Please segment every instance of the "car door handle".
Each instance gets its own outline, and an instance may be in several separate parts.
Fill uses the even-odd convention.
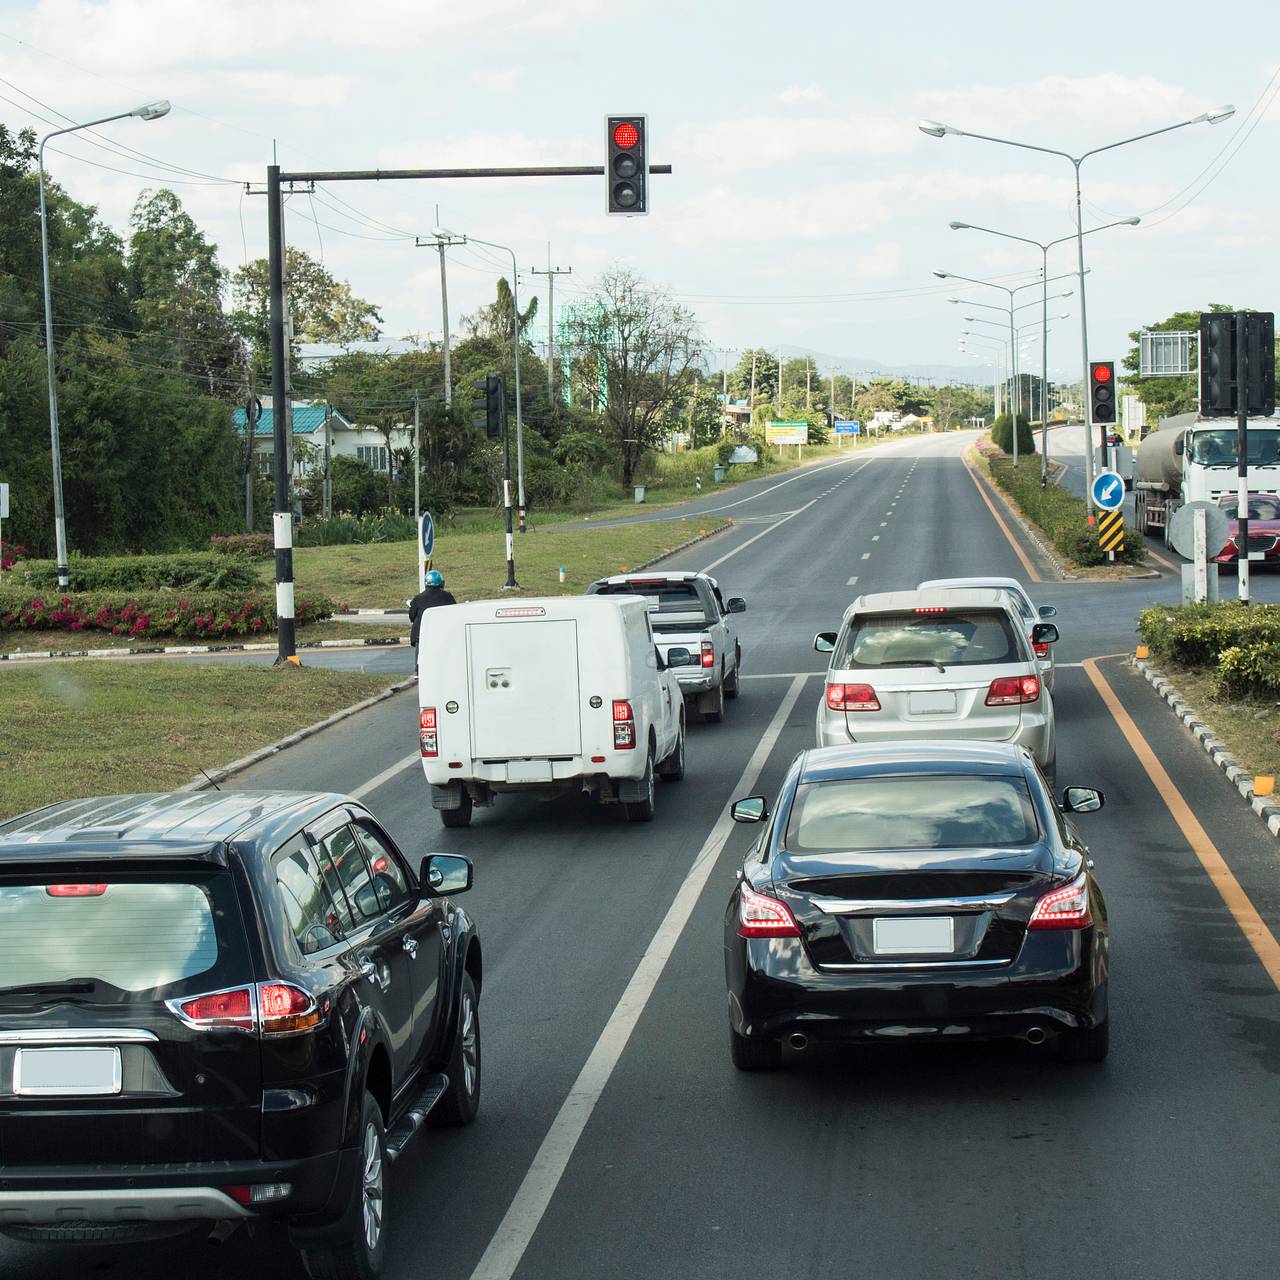
[[[377,966],[373,961],[365,961],[360,966],[360,975],[366,978],[375,984],[379,984],[379,978]]]
[[[411,959],[416,959],[419,947],[417,940],[410,935],[405,935],[402,941],[402,949],[409,955]]]

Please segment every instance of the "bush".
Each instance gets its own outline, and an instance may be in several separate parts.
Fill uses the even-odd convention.
[[[995,419],[991,431],[992,442],[1006,454],[1012,454],[1012,419],[1010,414],[1004,413]],[[1024,415],[1019,415],[1017,420],[1018,430],[1018,447],[1019,457],[1036,453],[1034,436],[1028,418]]]
[[[253,532],[228,535],[213,535],[210,539],[211,551],[226,555],[242,554],[254,559],[270,559],[274,553],[273,534],[266,532]]]
[[[1237,600],[1214,604],[1151,607],[1142,611],[1138,620],[1138,632],[1153,654],[1192,667],[1224,669],[1222,664],[1230,650],[1253,651],[1280,646],[1280,605],[1245,605]],[[1231,658],[1229,680],[1236,679],[1236,672],[1245,672],[1254,660],[1253,655],[1242,653]]]
[[[360,516],[344,513],[325,518],[304,519],[295,537],[295,545],[301,547],[377,543],[416,540],[417,528],[412,516],[389,510],[384,510],[377,513]]]
[[[0,571],[6,571],[13,568],[18,560],[27,557],[27,547],[10,543],[0,538]]]
[[[259,586],[259,573],[247,557],[207,551],[157,555],[102,557],[72,556],[69,562],[70,583],[73,591],[113,591],[179,589],[192,592],[245,590]],[[17,572],[25,588],[56,592],[58,585],[56,562],[51,560],[33,560],[23,564]]]
[[[129,638],[142,639],[160,636],[206,640],[275,631],[276,619],[273,597],[262,592],[147,593],[79,592],[68,595],[38,594],[11,586],[0,588],[0,631],[101,631]],[[298,623],[318,621],[333,616],[335,603],[322,596],[297,597],[294,614]]]
[[[1217,695],[1226,698],[1260,698],[1275,699],[1280,692],[1280,643],[1272,641],[1232,646],[1223,651],[1219,657],[1217,677]]]

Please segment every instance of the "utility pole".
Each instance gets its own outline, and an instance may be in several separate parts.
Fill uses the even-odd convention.
[[[555,365],[554,324],[554,280],[557,275],[572,273],[572,269],[551,268],[550,244],[548,242],[547,259],[548,265],[546,270],[531,269],[531,275],[545,275],[548,279],[548,306],[547,389],[549,408],[554,403]]]
[[[420,392],[415,390],[413,399],[414,417],[413,452],[413,465],[414,519],[416,528],[419,519],[421,510],[420,495]]]
[[[752,355],[750,393],[750,409],[754,411],[757,388],[757,352],[753,348]]]
[[[811,365],[809,356],[806,352],[806,411],[811,410],[812,406],[811,377]]]
[[[782,415],[783,385],[783,363],[782,350],[780,346],[778,354],[778,370],[776,396],[776,410],[778,418],[781,419]]]
[[[292,556],[292,515],[290,510],[289,427],[283,215],[280,166],[273,164],[267,168],[270,348],[271,354],[274,461],[274,488],[273,523],[278,641],[277,665],[289,662],[297,664],[295,636],[294,583]]]
[[[425,239],[415,236],[415,247],[434,247],[438,249],[440,273],[443,341],[444,377],[444,394],[446,407],[450,406],[452,401],[451,354],[447,296],[447,282],[445,249],[451,246],[465,243],[465,237],[456,237],[445,235]]]

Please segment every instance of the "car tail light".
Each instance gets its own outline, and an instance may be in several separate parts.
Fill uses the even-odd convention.
[[[420,711],[420,749],[422,757],[426,758],[439,757],[436,708],[432,707],[422,707]]]
[[[238,988],[167,1001],[168,1007],[188,1026],[201,1031],[226,1029],[253,1032],[257,1027],[253,987],[245,986]]]
[[[712,668],[715,664],[714,644],[710,641],[701,641],[701,666],[704,668]]]
[[[271,1037],[294,1034],[312,1029],[321,1023],[321,1015],[315,1002],[308,993],[292,985],[280,982],[258,984],[258,1001],[262,1035]]]
[[[918,606],[913,610],[917,614],[923,615],[930,614],[943,614],[946,610],[946,606]]]
[[[1050,653],[1050,645],[1046,642],[1033,642],[1033,648],[1037,658],[1047,658]]]
[[[1086,873],[1082,873],[1065,887],[1043,895],[1037,902],[1028,924],[1028,930],[1060,930],[1085,928],[1092,924]]]
[[[292,1189],[290,1183],[269,1183],[265,1184],[239,1185],[224,1186],[220,1188],[231,1199],[244,1206],[282,1200],[288,1197]]]
[[[104,883],[81,883],[79,884],[60,884],[48,885],[45,890],[50,897],[76,898],[101,896],[105,894],[108,886]]]
[[[636,745],[636,737],[633,711],[630,702],[624,699],[615,699],[612,704],[614,728],[614,749],[633,749]]]
[[[801,937],[800,930],[789,908],[777,899],[757,892],[744,882],[739,887],[738,925],[737,933],[745,938]]]
[[[998,677],[991,682],[985,702],[987,706],[1000,706],[1026,704],[1038,701],[1040,696],[1040,682],[1038,677],[1033,675]]]
[[[873,687],[867,684],[829,683],[826,687],[826,704],[829,709],[848,712],[872,712],[882,710]]]

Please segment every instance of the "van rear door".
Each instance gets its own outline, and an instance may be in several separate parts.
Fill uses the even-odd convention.
[[[580,692],[577,621],[572,619],[540,619],[524,621],[468,624],[466,630],[473,758],[485,760],[558,757],[575,757],[581,754]]]

